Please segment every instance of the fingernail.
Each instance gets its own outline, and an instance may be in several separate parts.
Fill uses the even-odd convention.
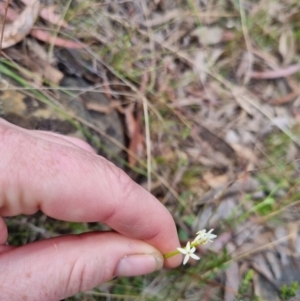
[[[162,255],[158,254],[136,254],[134,255],[130,255],[122,258],[119,262],[115,271],[115,276],[135,276],[142,275],[156,271],[162,268],[163,266],[163,260],[164,262]]]

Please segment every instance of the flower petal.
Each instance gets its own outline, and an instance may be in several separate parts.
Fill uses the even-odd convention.
[[[196,260],[200,260],[200,257],[194,254],[190,254],[190,257]]]
[[[194,253],[196,250],[195,246],[194,248],[193,246],[190,250],[190,253]]]
[[[181,248],[177,248],[177,250],[181,253],[185,255],[188,253],[186,249]]]
[[[187,254],[184,259],[183,261],[183,265],[185,265],[188,261],[190,256]]]
[[[189,240],[186,246],[186,249],[188,253],[190,250],[190,242]]]

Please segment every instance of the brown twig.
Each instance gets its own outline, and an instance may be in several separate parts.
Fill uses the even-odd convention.
[[[300,91],[294,91],[282,97],[275,99],[272,100],[268,102],[270,104],[276,106],[282,105],[287,103],[295,99],[300,93]]]

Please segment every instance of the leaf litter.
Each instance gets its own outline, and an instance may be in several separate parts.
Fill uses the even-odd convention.
[[[3,30],[2,44],[0,48],[4,49],[16,44],[25,38],[25,36],[29,34],[37,39],[41,41],[61,47],[71,48],[76,49],[80,49],[84,47],[83,44],[51,35],[47,30],[37,28],[33,28],[39,14],[43,19],[44,19],[57,26],[67,28],[69,27],[67,23],[58,15],[54,13],[54,7],[40,8],[40,0],[27,0],[23,2],[27,5],[23,11],[20,15],[10,8],[6,11],[6,5],[0,2],[0,15],[5,15],[6,19],[14,22],[7,24],[2,24]]]

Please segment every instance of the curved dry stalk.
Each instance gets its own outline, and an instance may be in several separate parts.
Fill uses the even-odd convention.
[[[40,6],[40,0],[31,0],[30,3],[23,11],[15,21],[7,25],[3,25],[5,29],[2,29],[2,42],[0,46],[0,49],[4,49],[14,45],[19,42],[28,34],[29,34],[39,14]]]

